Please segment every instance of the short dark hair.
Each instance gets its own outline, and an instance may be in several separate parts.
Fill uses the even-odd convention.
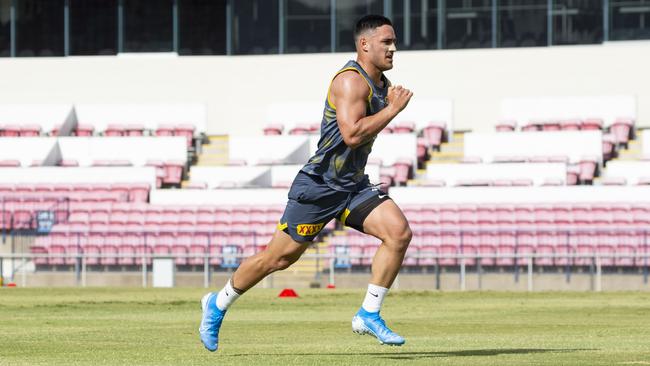
[[[355,41],[358,39],[359,35],[367,30],[372,30],[379,27],[384,25],[388,25],[392,26],[392,22],[388,18],[381,15],[376,15],[372,14],[364,16],[358,20],[355,27],[354,36]]]

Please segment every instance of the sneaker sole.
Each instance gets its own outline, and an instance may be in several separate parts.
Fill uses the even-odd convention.
[[[381,345],[396,346],[402,346],[404,343],[386,343],[380,340],[374,332],[366,326],[363,322],[358,316],[354,316],[352,320],[352,329],[353,333],[360,335],[371,335],[377,339]]]

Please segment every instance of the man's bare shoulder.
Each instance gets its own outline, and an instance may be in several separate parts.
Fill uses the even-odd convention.
[[[370,92],[369,85],[360,73],[352,70],[346,71],[336,76],[332,83],[332,91],[335,96],[343,96],[354,99],[359,98],[366,98]]]

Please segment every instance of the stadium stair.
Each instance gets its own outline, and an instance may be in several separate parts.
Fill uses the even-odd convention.
[[[442,142],[438,151],[430,148],[428,152],[429,159],[424,162],[424,169],[418,169],[415,171],[414,178],[408,181],[407,185],[417,185],[418,181],[426,181],[426,166],[429,164],[458,163],[462,162],[464,155],[464,135],[466,131],[462,131],[458,132],[454,132],[452,141]]]
[[[229,155],[229,139],[227,135],[220,135],[214,136],[208,136],[208,141],[209,143],[202,146],[202,152],[199,156],[197,165],[202,166],[216,166],[225,165],[228,163]]]
[[[427,163],[442,163],[461,162],[464,155],[464,132],[454,132],[452,141],[444,142],[440,145],[440,151],[430,150],[429,152],[430,158]]]
[[[227,135],[212,135],[207,138],[207,143],[202,145],[197,158],[196,166],[220,166],[227,165],[229,158],[229,147],[228,145],[229,139]],[[181,187],[186,188],[190,185],[191,167],[187,174],[187,179],[181,182]]]
[[[643,151],[641,142],[639,138],[641,134],[635,139],[631,139],[628,143],[628,147],[618,150],[618,156],[611,160],[641,160],[643,157]]]

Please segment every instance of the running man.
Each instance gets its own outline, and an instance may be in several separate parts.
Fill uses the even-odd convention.
[[[400,268],[412,235],[408,223],[399,207],[386,195],[370,184],[364,171],[375,137],[399,113],[406,107],[413,93],[400,86],[392,86],[382,72],[393,68],[393,58],[396,51],[396,37],[390,20],[380,15],[368,15],[358,20],[354,33],[358,60],[349,62],[335,74],[328,91],[321,128],[321,135],[316,153],[297,175],[288,193],[288,203],[272,239],[265,250],[244,260],[220,293],[207,293],[202,299],[203,316],[199,330],[201,341],[209,351],[217,351],[219,330],[227,310],[237,298],[271,273],[285,269],[298,260],[313,239],[331,219],[336,218],[343,224],[382,240],[372,261],[372,275],[363,304],[352,320],[353,333],[374,335],[381,344],[402,345],[406,341],[386,326],[379,313],[382,303]]]

